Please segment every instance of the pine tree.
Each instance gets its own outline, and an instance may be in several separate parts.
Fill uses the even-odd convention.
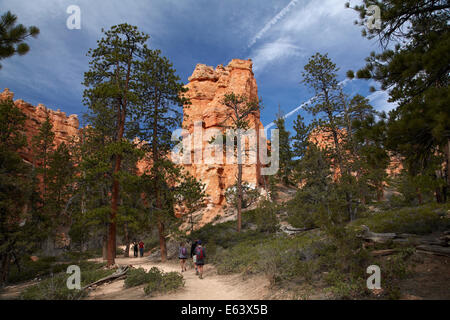
[[[47,207],[46,211],[49,215],[52,221],[53,226],[57,227],[70,224],[70,216],[67,211],[69,203],[68,202],[74,191],[74,187],[73,183],[75,170],[73,161],[69,150],[65,143],[63,142],[51,153],[48,161],[47,182]]]
[[[277,177],[286,185],[291,184],[292,164],[292,159],[291,140],[290,133],[286,130],[284,118],[280,114],[274,122],[278,130],[279,138],[279,169],[277,173]]]
[[[167,259],[166,238],[166,226],[164,221],[167,217],[170,221],[174,215],[173,208],[173,194],[170,194],[170,182],[175,183],[178,168],[172,162],[167,160],[167,156],[176,143],[171,139],[173,130],[181,126],[182,108],[189,103],[181,94],[186,91],[170,61],[161,55],[160,50],[147,50],[143,52],[142,59],[139,63],[140,72],[139,74],[140,96],[141,105],[138,114],[140,123],[139,134],[141,140],[146,141],[144,148],[148,152],[147,156],[151,163],[151,167],[147,173],[153,184],[146,194],[156,216],[159,235],[161,258],[163,262]]]
[[[30,37],[36,37],[40,32],[38,28],[34,26],[28,27],[28,28],[21,24],[16,25],[17,20],[17,16],[13,14],[9,11],[8,11],[0,17],[0,60],[13,56],[15,54],[24,55],[30,50],[29,45],[24,41]],[[1,63],[0,68],[1,70]]]
[[[148,40],[149,36],[138,31],[137,27],[126,24],[120,24],[105,32],[105,37],[100,40],[96,49],[89,50],[88,54],[91,58],[89,71],[85,73],[84,80],[85,89],[84,94],[85,101],[91,112],[90,120],[94,125],[101,126],[103,117],[109,120],[114,117],[114,126],[107,128],[110,134],[109,147],[113,160],[112,169],[111,210],[109,220],[108,245],[108,256],[107,261],[108,265],[114,264],[116,245],[116,218],[118,214],[120,188],[119,175],[122,169],[123,150],[127,144],[124,140],[128,134],[129,125],[136,116],[136,103],[138,99],[138,91],[137,77],[139,69],[138,58],[146,48],[145,42]],[[111,125],[111,120],[106,125]]]
[[[48,168],[49,160],[50,156],[54,149],[54,139],[55,135],[52,130],[53,126],[50,120],[48,111],[46,115],[46,119],[41,125],[38,134],[32,138],[33,162],[36,172],[41,179],[42,183],[41,192],[43,204],[44,208],[48,197],[47,193],[48,185]]]
[[[314,90],[315,95],[311,103],[305,108],[315,116],[319,115],[319,118],[316,122],[318,129],[326,134],[330,134],[333,142],[333,148],[330,149],[332,158],[337,162],[342,187],[344,191],[347,204],[347,212],[350,219],[354,219],[356,214],[354,204],[353,193],[351,189],[354,183],[348,162],[344,159],[345,149],[341,139],[345,136],[345,131],[342,130],[342,115],[345,111],[345,104],[343,100],[342,92],[337,80],[337,71],[339,70],[326,54],[315,53],[304,67],[303,78],[303,82]]]
[[[224,95],[222,102],[224,106],[230,109],[230,114],[227,120],[230,120],[231,124],[226,127],[235,131],[236,137],[234,146],[237,154],[237,163],[238,171],[236,180],[237,188],[237,231],[240,232],[242,225],[242,210],[243,192],[242,185],[243,155],[244,149],[241,143],[243,135],[243,131],[248,130],[249,127],[248,116],[254,114],[260,110],[260,105],[259,101],[250,101],[246,96],[233,93],[229,93]]]
[[[434,160],[430,155],[438,154],[444,159],[445,167],[441,169],[436,180],[443,180],[443,187],[436,194],[437,200],[446,201],[450,184],[450,138],[449,79],[448,51],[450,53],[450,28],[448,23],[450,16],[450,4],[446,1],[427,1],[421,0],[409,1],[385,0],[387,1],[365,0],[362,4],[353,8],[360,14],[359,25],[365,26],[368,18],[367,10],[370,5],[377,5],[382,13],[380,29],[363,27],[362,34],[369,39],[378,38],[382,49],[381,53],[372,52],[366,59],[366,66],[356,73],[357,77],[363,79],[373,79],[380,82],[382,90],[389,90],[390,101],[398,103],[398,107],[391,111],[388,123],[388,136],[386,146],[406,159],[407,164],[413,164],[414,170],[413,175],[422,174],[433,166]],[[354,72],[349,70],[348,75],[353,78]],[[395,47],[388,45],[395,41]]]
[[[189,102],[182,95],[186,90],[168,58],[161,56],[161,51],[145,49],[142,54],[142,59],[139,63],[139,100],[141,104],[137,114],[139,121],[139,136],[142,141],[146,141],[144,148],[147,152],[147,158],[150,162],[151,166],[146,173],[147,183],[146,193],[148,204],[156,217],[159,235],[161,258],[163,262],[167,259],[166,238],[166,228],[165,221],[170,222],[174,216],[173,207],[173,193],[172,186],[178,181],[179,169],[167,157],[176,143],[172,140],[172,131],[181,126],[182,112],[183,105],[187,107]]]
[[[309,138],[311,131],[311,126],[305,124],[303,117],[299,114],[294,122],[294,127],[295,134],[292,138],[293,143],[292,154],[294,161],[294,170],[296,178],[298,178],[298,175],[301,171],[301,160],[306,154],[309,143]]]
[[[12,100],[0,100],[0,264],[0,286],[3,286],[7,281],[10,263],[13,257],[17,260],[20,255],[19,249],[23,240],[30,235],[29,230],[30,220],[28,214],[30,187],[29,189],[31,167],[24,162],[20,156],[19,151],[26,146],[26,138],[23,133],[26,116],[15,106]],[[31,244],[31,236],[29,240]]]

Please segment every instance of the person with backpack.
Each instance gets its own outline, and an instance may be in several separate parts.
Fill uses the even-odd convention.
[[[196,262],[197,267],[200,279],[203,279],[202,274],[203,276],[203,267],[205,263],[206,254],[205,250],[206,249],[202,247],[202,243],[200,240],[197,242],[197,246],[195,250]]]
[[[187,270],[186,268],[187,250],[183,242],[180,242],[179,251],[179,258],[182,272],[186,271]]]
[[[142,240],[139,242],[140,257],[143,257],[144,255],[144,244]]]
[[[191,246],[191,248],[190,255],[193,261],[195,270],[196,270],[196,275],[198,275],[198,267],[197,269],[196,259],[195,250],[197,246],[197,244],[199,240],[194,240]]]

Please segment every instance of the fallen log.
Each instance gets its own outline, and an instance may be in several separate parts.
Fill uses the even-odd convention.
[[[288,226],[284,225],[280,227],[280,230],[285,233],[289,235],[296,234],[298,233],[307,231],[317,229],[316,227],[295,228],[291,226]]]
[[[367,240],[379,243],[384,243],[397,237],[396,233],[377,233],[370,231],[369,227],[363,225],[361,226],[363,230],[363,231],[359,236],[365,240]]]
[[[450,249],[449,247],[445,247],[434,245],[420,245],[416,247],[416,249],[417,251],[427,253],[443,256],[450,257]]]
[[[108,276],[98,280],[82,288],[82,290],[88,289],[89,288],[95,285],[96,286],[106,282],[118,280],[124,278],[129,269],[129,266],[120,266],[114,273]]]
[[[398,252],[400,250],[396,249],[385,249],[383,250],[375,250],[370,252],[372,256],[384,256],[393,254]]]

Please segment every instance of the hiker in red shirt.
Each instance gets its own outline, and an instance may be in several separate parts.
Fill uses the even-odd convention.
[[[143,257],[144,253],[144,244],[142,240],[139,242],[140,257]]]

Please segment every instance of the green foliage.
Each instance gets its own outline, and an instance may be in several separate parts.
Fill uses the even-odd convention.
[[[12,259],[19,261],[25,255],[36,249],[41,235],[39,231],[42,225],[41,220],[35,208],[38,201],[34,201],[36,196],[33,189],[35,182],[31,167],[22,160],[19,151],[26,146],[26,138],[23,133],[26,116],[15,106],[12,100],[0,100],[0,198],[0,258],[1,262],[0,273],[0,287],[8,281],[8,272]]]
[[[278,130],[279,140],[279,168],[276,174],[276,176],[280,181],[286,185],[291,184],[292,177],[293,161],[292,162],[293,154],[291,147],[291,140],[290,133],[286,130],[285,123],[285,119],[279,114],[278,117],[274,122]]]
[[[155,267],[152,267],[148,272],[141,268],[136,269],[132,269],[128,272],[127,277],[125,281],[125,287],[131,287],[140,285],[145,284],[144,291],[146,295],[152,296],[158,293],[165,293],[174,291],[180,287],[184,286],[184,282],[183,277],[180,273],[176,272],[170,272],[166,273]]]
[[[255,203],[258,199],[260,195],[258,189],[254,188],[248,183],[244,181],[241,185],[242,195],[241,207],[244,209]],[[225,198],[228,204],[230,204],[233,208],[237,208],[239,195],[238,188],[236,184],[235,185],[228,187],[225,192]]]
[[[279,209],[276,204],[266,200],[258,204],[258,206],[254,213],[255,217],[256,226],[260,232],[273,233],[277,231],[279,226],[278,221],[277,214]]]
[[[430,204],[417,207],[409,207],[373,213],[368,217],[359,219],[354,221],[354,225],[367,225],[371,231],[378,232],[391,232],[417,234],[427,234],[439,230],[444,230],[450,226],[450,219],[446,216],[446,212],[449,208],[449,205],[444,205]]]
[[[172,292],[179,288],[184,286],[184,282],[183,277],[180,273],[176,272],[170,272],[166,273],[161,273],[159,274],[155,273],[155,277],[144,287],[144,291],[146,295],[153,296],[157,294],[162,294]]]
[[[448,23],[450,17],[448,1],[401,1],[391,0],[385,1],[365,0],[362,4],[353,8],[359,13],[359,25],[364,26],[368,19],[367,8],[373,4],[378,6],[382,14],[381,28],[368,30],[363,26],[363,36],[370,39],[377,37],[382,45],[383,52],[379,53],[373,52],[366,60],[366,66],[357,72],[357,78],[373,79],[379,82],[382,90],[389,90],[390,101],[395,102],[399,105],[390,112],[387,127],[386,147],[402,155],[410,175],[422,175],[434,165],[434,157],[437,155],[445,159],[446,165],[437,169],[434,179],[442,186],[436,193],[436,202],[444,202],[448,195],[450,155],[448,151],[450,126],[449,97],[449,67],[447,55],[450,50],[450,35]],[[389,42],[395,42],[396,46],[389,46]]]
[[[30,50],[29,45],[24,41],[30,37],[37,37],[40,31],[37,27],[33,26],[27,28],[22,24],[17,24],[17,15],[12,14],[9,10],[0,17],[0,60],[13,56],[15,54],[24,55]]]
[[[87,295],[86,290],[70,289],[67,288],[67,280],[70,275],[63,272],[61,272],[41,281],[37,284],[27,288],[20,294],[20,299],[25,300],[77,300],[81,299]],[[115,270],[104,269],[100,269],[98,264],[89,264],[80,264],[81,274],[81,288],[100,279],[112,274]]]
[[[249,129],[249,117],[258,114],[261,108],[261,104],[258,99],[250,100],[248,96],[232,93],[225,94],[221,102],[229,111],[229,115],[222,124],[223,125],[230,129],[234,130],[233,142],[233,146],[237,156],[237,168],[236,191],[237,225],[238,232],[240,232],[242,225],[242,212],[244,197],[244,192],[242,187],[243,183],[242,179],[243,167],[243,159],[246,152],[242,137],[243,138],[245,131]],[[249,148],[255,148],[254,146]]]
[[[152,267],[149,271],[145,271],[145,269],[141,268],[136,269],[132,269],[127,273],[127,277],[125,281],[125,287],[132,287],[141,285],[146,284],[144,291],[146,295],[154,296],[159,293],[165,293],[174,291],[180,287],[184,286],[184,281],[183,277],[180,273],[176,272],[170,272],[166,273],[155,267]]]
[[[129,287],[138,286],[142,284],[146,283],[152,280],[155,276],[155,274],[159,274],[160,273],[159,269],[158,269],[154,267],[147,272],[145,269],[141,268],[134,269],[130,269],[127,273],[127,278],[126,278],[124,283],[125,287]]]

